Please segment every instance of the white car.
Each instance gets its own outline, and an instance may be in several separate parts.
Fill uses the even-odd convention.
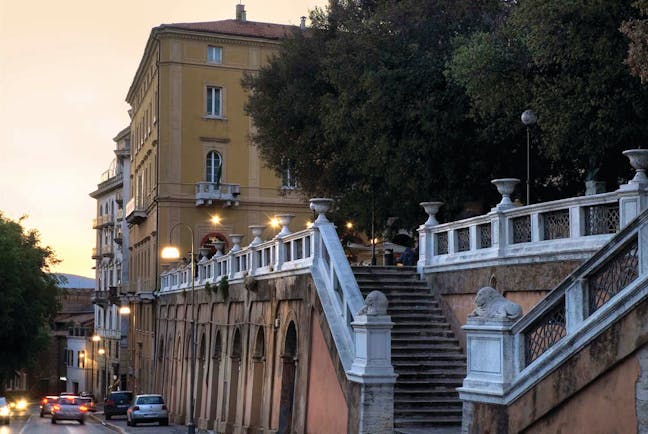
[[[6,399],[7,398],[1,397],[0,398],[0,423],[10,424],[10,418],[11,412],[9,404]]]
[[[139,423],[144,423],[157,422],[161,425],[168,425],[168,412],[167,407],[161,395],[155,394],[148,394],[144,395],[136,395],[130,407],[127,409],[127,425],[131,426],[135,426]]]

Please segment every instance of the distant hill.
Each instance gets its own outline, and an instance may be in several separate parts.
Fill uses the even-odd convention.
[[[67,279],[66,283],[62,283],[59,285],[61,288],[74,289],[95,289],[95,281],[94,279],[81,276],[77,275],[62,273],[58,273],[59,276],[63,276]]]

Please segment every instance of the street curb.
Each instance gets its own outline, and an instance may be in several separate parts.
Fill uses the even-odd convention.
[[[121,427],[108,423],[104,419],[100,419],[98,416],[94,414],[90,414],[89,417],[97,422],[101,424],[105,427],[111,430],[121,434],[127,434],[126,430],[125,432]]]

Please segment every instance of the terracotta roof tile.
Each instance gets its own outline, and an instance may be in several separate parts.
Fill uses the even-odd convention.
[[[180,29],[240,36],[257,37],[271,39],[280,39],[291,35],[294,30],[298,30],[299,26],[269,23],[246,21],[244,22],[232,19],[219,21],[190,23],[181,23],[163,24],[159,26],[159,29],[175,28]]]

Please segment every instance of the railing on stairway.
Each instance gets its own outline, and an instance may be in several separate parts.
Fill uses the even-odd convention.
[[[467,343],[468,372],[459,394],[464,401],[494,403],[508,405],[548,375],[630,311],[648,295],[648,179],[640,179],[623,186],[615,193],[620,196],[620,216],[622,229],[564,280],[524,316],[516,321],[490,316],[470,318],[465,327]]]
[[[439,224],[435,216],[443,202],[426,202],[420,203],[430,217],[419,228],[419,261],[417,265],[420,274],[484,266],[515,264],[548,260],[586,259],[605,244],[613,235],[635,218],[646,205],[646,197],[642,187],[646,183],[643,165],[648,159],[635,158],[630,161],[637,173],[634,179],[613,192],[564,199],[524,206],[514,206],[509,196],[518,180],[511,178],[492,180],[502,195],[502,201],[487,214],[463,220]],[[631,150],[632,154],[648,155],[648,149]]]

